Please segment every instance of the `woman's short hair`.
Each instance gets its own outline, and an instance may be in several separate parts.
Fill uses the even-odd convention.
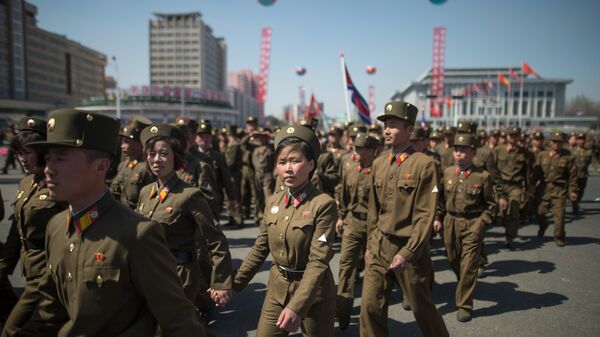
[[[15,137],[13,144],[13,149],[17,154],[23,151],[28,147],[27,144],[34,142],[45,141],[44,137],[38,133],[31,131],[20,131]],[[37,166],[45,167],[45,151],[39,149],[29,148],[36,153],[37,162]]]
[[[174,169],[177,171],[185,166],[185,146],[181,142],[174,138],[164,137],[154,137],[147,141],[144,147],[144,154],[147,159],[148,153],[154,146],[157,141],[164,141],[168,143],[174,154]],[[148,170],[150,172],[149,167]]]
[[[280,142],[275,150],[275,160],[279,157],[280,153],[284,148],[288,146],[293,146],[292,150],[298,150],[304,154],[308,161],[313,161],[314,165],[313,169],[309,172],[309,179],[311,178],[316,170],[317,166],[317,161],[315,160],[315,156],[310,145],[306,142],[296,137],[290,137],[286,138]]]

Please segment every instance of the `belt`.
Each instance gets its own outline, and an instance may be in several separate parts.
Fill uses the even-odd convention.
[[[458,218],[471,219],[479,217],[483,211],[477,211],[479,212],[472,211],[474,212],[447,212],[452,216]]]
[[[176,260],[177,265],[187,264],[193,262],[195,259],[195,254],[193,251],[175,252],[171,251]]]
[[[301,280],[304,272],[304,270],[297,270],[293,268],[289,268],[281,266],[276,264],[276,266],[278,270],[282,276],[286,281],[297,281]]]
[[[30,239],[22,239],[22,244],[26,251],[27,250],[44,250],[45,248],[45,240],[43,239],[32,240]]]
[[[522,186],[524,182],[522,181],[503,180],[503,184],[505,185],[514,186]]]
[[[357,219],[362,221],[366,221],[367,219],[367,213],[358,212],[354,212],[354,210],[352,213],[353,217]]]

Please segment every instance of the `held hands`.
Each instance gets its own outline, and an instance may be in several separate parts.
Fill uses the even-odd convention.
[[[397,254],[398,255],[395,255],[389,268],[390,269],[395,272],[401,272],[406,268],[407,262],[405,258],[401,255]]]
[[[299,328],[302,321],[301,317],[289,308],[284,308],[278,318],[276,325],[280,330],[290,332],[296,332]]]
[[[577,197],[578,197],[577,193],[573,192],[572,192],[570,196],[571,202],[575,202],[577,201]]]
[[[508,208],[508,200],[504,197],[500,197],[498,201],[500,209],[503,211],[507,210]]]
[[[440,233],[439,232],[441,229],[442,225],[441,221],[437,220],[435,220],[433,224],[433,228],[436,233]]]
[[[339,235],[342,235],[343,231],[343,223],[342,219],[338,219],[335,226],[336,233]]]
[[[221,290],[216,290],[212,288],[210,288],[206,291],[210,294],[211,299],[215,302],[215,306],[218,307],[223,307],[230,302],[232,295],[232,291],[231,289]]]

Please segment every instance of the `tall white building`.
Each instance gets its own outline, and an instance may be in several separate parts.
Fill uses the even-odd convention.
[[[202,21],[200,12],[174,14],[154,13],[155,18],[149,20],[150,56],[150,81],[152,86],[165,86],[195,88],[226,91],[227,64],[226,59],[226,45],[224,39],[215,37],[211,28]]]
[[[419,113],[418,120],[422,119],[420,114],[425,113],[425,119],[437,126],[446,124],[455,125],[457,120],[477,120],[481,126],[492,127],[500,127],[519,124],[523,127],[545,127],[549,128],[566,126],[579,127],[585,126],[596,122],[596,118],[564,116],[566,86],[573,81],[569,79],[556,79],[540,78],[520,73],[520,67],[491,67],[489,68],[445,68],[444,73],[444,89],[446,98],[441,106],[442,110],[441,116],[432,116],[430,104],[433,98],[429,91],[431,83],[431,69],[392,96],[391,100],[401,100],[413,103],[423,111]],[[498,73],[503,74],[511,83],[510,90],[500,83],[498,79]],[[515,69],[522,82],[522,92],[521,84],[509,76],[509,69]]]

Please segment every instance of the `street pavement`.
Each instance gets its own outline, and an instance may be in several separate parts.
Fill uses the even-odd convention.
[[[552,224],[543,239],[537,238],[537,225],[521,226],[513,251],[504,248],[503,228],[495,226],[488,229],[485,239],[489,262],[484,275],[478,282],[474,304],[473,321],[460,324],[456,319],[456,309],[454,305],[454,294],[456,279],[449,266],[439,236],[434,241],[432,252],[436,281],[433,291],[433,300],[445,321],[451,336],[574,336],[600,336],[600,292],[598,288],[600,277],[600,202],[600,176],[594,174],[589,180],[580,215],[574,216],[570,214],[571,208],[567,207],[567,246],[563,248],[556,247],[551,236],[553,229]],[[260,271],[245,290],[235,295],[228,306],[215,311],[211,328],[215,336],[254,336],[266,289],[270,260],[269,258]],[[389,324],[390,336],[422,336],[411,312],[403,309],[401,305],[402,298],[399,289],[395,289],[391,298],[389,312]],[[258,231],[257,227],[249,225],[241,230],[224,224],[223,229],[228,238],[235,268],[239,265],[252,246]],[[21,176],[17,170],[11,170],[8,175],[0,175],[0,187],[4,200],[6,214],[0,225],[0,240],[4,241],[9,229],[8,217],[12,212],[10,205],[15,197],[17,184]],[[336,330],[336,336],[358,336],[361,282],[357,286],[351,325],[346,331]],[[10,279],[15,287],[22,287],[24,282],[18,265]],[[330,264],[337,281],[340,254],[336,254]],[[339,252],[339,241],[335,249]]]

